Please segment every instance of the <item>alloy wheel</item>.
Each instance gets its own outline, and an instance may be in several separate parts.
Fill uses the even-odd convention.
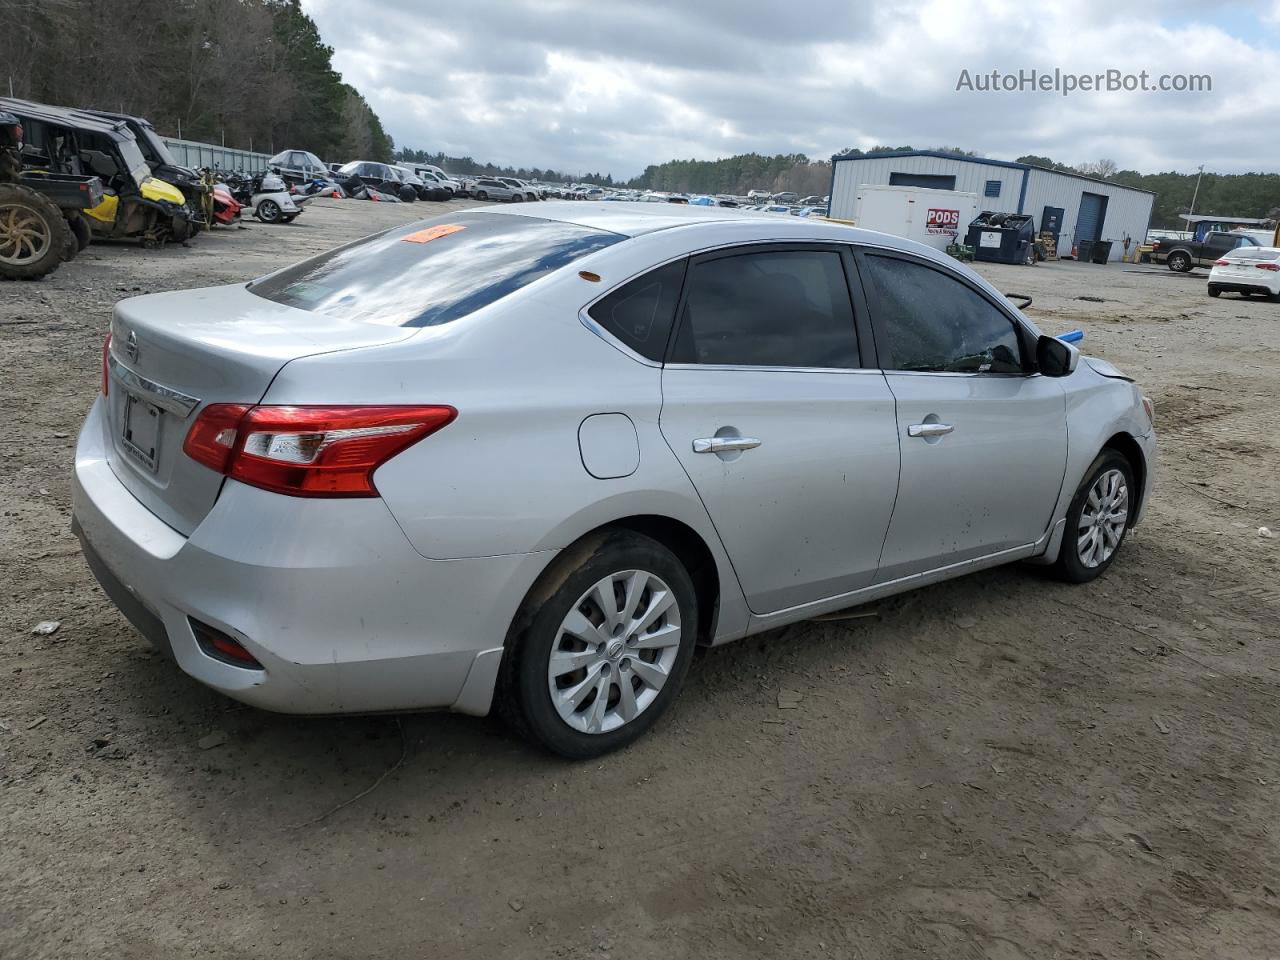
[[[676,594],[662,578],[644,570],[625,570],[603,577],[584,593],[562,621],[551,648],[547,676],[551,699],[561,719],[574,730],[591,734],[607,733],[629,723],[651,706],[667,681],[680,649],[681,621]]]
[[[1081,511],[1077,534],[1077,550],[1079,559],[1085,567],[1096,568],[1111,558],[1123,537],[1128,516],[1129,496],[1126,478],[1120,470],[1112,469],[1101,474],[1092,485]]]
[[[44,256],[53,240],[49,225],[44,218],[30,208],[19,203],[0,207],[0,261],[13,265],[23,265],[39,261]]]

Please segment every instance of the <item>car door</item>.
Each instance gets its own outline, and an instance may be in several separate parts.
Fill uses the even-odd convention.
[[[901,472],[895,508],[882,553],[877,581],[881,582],[1021,547],[1039,540],[1047,531],[1063,480],[1067,448],[1065,393],[1059,381],[1033,373],[1034,338],[1008,311],[955,271],[911,256],[864,250],[857,257],[870,311],[878,358],[896,402],[897,436],[901,451]]]
[[[874,576],[897,485],[898,457],[893,399],[882,374],[863,365],[859,341],[868,336],[860,305],[856,311],[846,279],[854,261],[843,245],[765,244],[710,253],[691,259],[662,385],[661,431],[697,490],[728,553],[751,610],[762,615],[868,586]]]
[[[1227,252],[1236,247],[1240,237],[1224,232],[1215,231],[1207,234],[1204,242],[1199,248],[1196,264],[1203,266],[1211,266]]]

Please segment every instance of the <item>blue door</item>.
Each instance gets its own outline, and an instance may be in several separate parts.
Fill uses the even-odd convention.
[[[1075,227],[1074,238],[1076,243],[1083,241],[1095,241],[1101,238],[1107,198],[1101,195],[1086,192],[1082,194],[1080,205]]]

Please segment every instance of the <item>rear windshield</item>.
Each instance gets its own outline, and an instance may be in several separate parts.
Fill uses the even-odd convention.
[[[429,326],[443,324],[465,316],[590,253],[625,239],[623,235],[568,223],[517,215],[460,213],[416,222],[351,243],[250,283],[248,289],[262,298],[306,310],[347,319],[401,326]]]
[[[1280,250],[1246,245],[1228,251],[1225,255],[1225,259],[1243,259],[1265,261],[1273,261],[1280,258]]]

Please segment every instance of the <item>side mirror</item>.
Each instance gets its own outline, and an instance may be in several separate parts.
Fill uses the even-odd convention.
[[[1048,377],[1061,377],[1069,375],[1077,369],[1079,358],[1079,350],[1073,346],[1056,338],[1042,335],[1037,342],[1036,351],[1037,366],[1040,373]]]

